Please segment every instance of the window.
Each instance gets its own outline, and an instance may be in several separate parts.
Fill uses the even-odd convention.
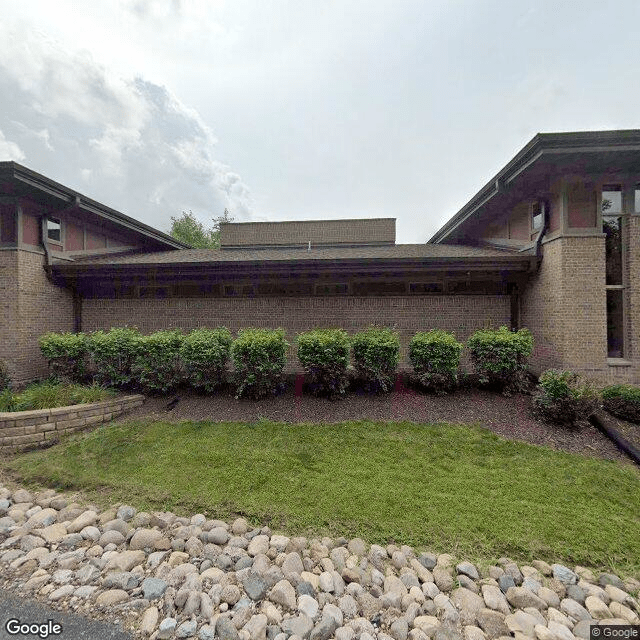
[[[532,223],[532,228],[535,232],[542,228],[544,216],[544,207],[543,203],[539,201],[533,202],[531,207]]]
[[[606,276],[607,340],[608,358],[624,358],[624,291],[622,235],[623,231],[622,216],[622,185],[603,185],[602,196],[602,221],[605,238]],[[636,207],[638,190],[636,188]]]
[[[327,283],[325,284],[317,284],[315,290],[316,295],[347,295],[349,290],[348,283]]]
[[[640,183],[639,183],[635,185],[635,194],[634,201],[635,205],[634,208],[634,212],[639,213],[640,213]]]
[[[47,218],[47,235],[48,239],[52,241],[61,243],[61,223],[59,219],[53,218]]]
[[[415,294],[424,294],[433,293],[437,294],[443,292],[443,282],[410,282],[410,293]]]

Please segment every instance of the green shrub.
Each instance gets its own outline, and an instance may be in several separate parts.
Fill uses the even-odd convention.
[[[622,419],[636,423],[640,423],[640,387],[624,384],[617,384],[606,387],[602,392],[602,397],[604,408],[612,414]]]
[[[80,382],[85,379],[87,372],[87,355],[88,351],[87,336],[82,333],[70,333],[66,332],[58,333],[51,332],[43,335],[39,338],[39,344],[42,354],[48,360],[50,371],[55,377],[63,380]]]
[[[225,328],[209,329],[201,328],[193,331],[184,338],[180,347],[180,356],[185,372],[186,379],[192,387],[210,392],[224,382],[226,368],[230,358],[232,339],[231,333]]]
[[[0,360],[0,392],[10,388],[11,384],[11,381],[8,369],[4,361]]]
[[[340,329],[317,329],[297,335],[298,350],[297,354],[300,362],[304,369],[306,380],[312,393],[332,397],[344,395],[348,385],[348,376],[347,371],[349,360],[350,341],[347,333]]]
[[[138,354],[142,337],[136,328],[112,328],[108,332],[97,331],[90,335],[88,341],[88,346],[95,370],[95,379],[99,384],[119,388],[127,388],[131,386],[132,380],[132,366]]]
[[[236,377],[237,388],[236,397],[247,396],[256,399],[276,393],[282,389],[282,371],[286,363],[286,352],[289,345],[285,339],[285,333],[283,329],[272,330],[251,328],[238,331],[238,336],[232,345],[232,354]]]
[[[597,408],[599,404],[598,395],[593,387],[585,382],[575,373],[571,371],[560,371],[551,369],[546,371],[540,376],[538,386],[534,395],[533,402],[534,411],[544,419],[554,423],[572,426],[588,418]]]
[[[419,332],[414,335],[409,346],[409,358],[414,370],[415,381],[423,388],[441,394],[449,391],[456,386],[458,369],[463,345],[456,340],[454,334],[443,330],[432,330],[428,332]]]
[[[496,330],[485,329],[476,331],[469,339],[467,343],[474,368],[480,383],[502,390],[519,390],[524,387],[526,379],[526,363],[533,349],[533,337],[528,329],[521,329],[515,333],[504,326]]]
[[[184,336],[181,332],[174,330],[161,331],[139,338],[137,355],[132,366],[131,371],[134,383],[147,393],[166,393],[175,389],[182,380],[182,375],[180,363],[180,349]]]
[[[20,393],[14,395],[12,411],[21,411],[52,408],[97,402],[112,398],[114,393],[97,385],[85,386],[81,385],[58,383],[49,381],[29,385]]]
[[[8,388],[3,389],[5,390],[0,391],[0,412],[9,412],[16,411],[16,399],[14,393]]]
[[[395,373],[398,365],[400,344],[398,334],[390,328],[376,327],[371,327],[367,330],[357,333],[352,339],[352,353],[354,369],[358,378],[366,390],[376,392],[387,392],[393,389],[395,381]]]

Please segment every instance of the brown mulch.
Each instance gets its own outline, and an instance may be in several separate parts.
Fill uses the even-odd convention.
[[[415,390],[403,387],[389,394],[376,396],[363,393],[348,393],[343,399],[333,401],[323,398],[296,394],[291,385],[283,394],[258,401],[234,398],[230,388],[211,395],[200,395],[184,389],[172,396],[148,398],[143,406],[127,414],[125,419],[146,418],[174,422],[181,421],[254,422],[261,419],[291,423],[314,422],[320,423],[367,419],[377,421],[409,421],[427,423],[447,422],[451,423],[478,424],[506,438],[580,454],[621,461],[630,462],[629,458],[592,425],[587,423],[574,430],[548,424],[533,417],[530,411],[531,397],[526,395],[515,395],[508,397],[493,392],[476,389],[462,389],[453,394],[441,397],[423,394]],[[180,401],[171,403],[177,397]]]

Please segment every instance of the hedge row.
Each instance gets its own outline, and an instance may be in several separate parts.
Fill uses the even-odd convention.
[[[136,387],[150,393],[168,393],[184,380],[194,388],[210,392],[225,381],[229,362],[233,361],[238,395],[261,397],[278,391],[282,386],[282,372],[286,363],[287,343],[284,330],[242,329],[234,341],[227,328],[197,329],[186,335],[176,330],[161,331],[145,336],[132,328],[112,328],[109,332],[98,331],[91,334],[47,333],[39,341],[42,352],[49,362],[52,373],[58,377],[75,381],[86,381],[91,371],[94,380],[101,385],[125,389]],[[356,377],[367,391],[386,392],[393,388],[399,359],[400,343],[398,333],[387,327],[371,327],[352,336],[340,329],[316,329],[297,336],[298,358],[305,372],[308,386],[313,393],[332,396],[344,395],[348,385],[350,362]],[[512,387],[524,369],[533,344],[530,332],[524,329],[515,333],[502,326],[499,330],[484,330],[476,332],[467,343],[476,372],[482,382],[501,389]],[[409,346],[409,357],[417,384],[430,392],[445,393],[456,386],[462,346],[449,331],[433,330],[415,334]]]

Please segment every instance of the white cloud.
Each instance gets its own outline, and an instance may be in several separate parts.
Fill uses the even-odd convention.
[[[19,145],[42,143],[56,154],[38,154],[34,169],[70,186],[83,190],[87,195],[162,229],[168,228],[170,217],[186,209],[214,218],[226,208],[240,220],[252,216],[253,206],[249,191],[239,176],[216,158],[216,137],[195,110],[184,105],[166,88],[140,77],[121,77],[97,62],[88,52],[69,50],[37,31],[12,29],[0,24],[0,125],[17,143],[0,138],[0,152],[20,160],[26,158]]]
[[[3,132],[0,129],[0,160],[5,160],[22,161],[25,159],[25,155],[17,144],[6,139]]]

